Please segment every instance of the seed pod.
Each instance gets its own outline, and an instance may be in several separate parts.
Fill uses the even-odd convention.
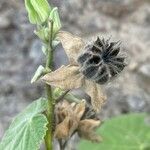
[[[80,70],[84,76],[88,79],[94,80],[96,83],[100,84],[104,84],[109,81],[113,78],[117,76],[124,68],[126,65],[124,56],[120,56],[120,42],[109,42],[109,40],[101,39],[98,37],[96,41],[92,44],[86,46],[84,51],[78,58],[78,62],[81,66]]]

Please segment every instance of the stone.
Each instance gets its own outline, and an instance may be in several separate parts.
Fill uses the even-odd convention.
[[[2,14],[0,16],[0,29],[6,28],[10,26],[11,22],[10,21],[7,17],[6,15]]]
[[[43,60],[44,55],[41,49],[42,43],[38,40],[33,40],[33,41],[29,50],[29,58],[32,59],[34,64],[40,64],[41,62],[41,60]]]
[[[130,111],[135,112],[139,112],[143,110],[144,110],[145,105],[146,107],[146,101],[145,103],[144,98],[142,95],[136,94],[138,95],[128,95],[126,99],[128,103]]]
[[[149,78],[150,80],[150,64],[146,64],[142,65],[139,69],[139,73],[145,77]]]

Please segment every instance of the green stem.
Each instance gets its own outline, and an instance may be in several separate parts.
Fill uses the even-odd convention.
[[[48,118],[48,123],[47,127],[48,129],[46,133],[45,140],[45,142],[46,150],[52,150],[53,148],[53,129],[54,113],[55,101],[53,97],[53,94],[52,89],[50,85],[46,84],[46,91],[48,102],[48,107],[46,112],[47,120]],[[53,37],[52,38],[53,34],[53,23],[52,21],[48,24],[50,28],[51,26],[51,31],[48,44],[47,45],[47,52],[48,52],[46,60],[46,64],[45,68],[50,68],[52,71],[53,67],[52,69],[53,53],[53,49],[52,45]]]
[[[52,69],[53,57],[53,48],[52,44],[53,40],[53,21],[52,21],[48,23],[48,25],[51,29],[51,32],[49,38],[49,42],[47,44],[48,54],[47,55],[46,64],[45,68],[49,68]]]
[[[46,90],[48,102],[48,108],[46,114],[48,121],[47,129],[48,127],[48,129],[46,133],[45,140],[46,150],[52,150],[53,148],[52,143],[53,145],[53,132],[52,134],[53,130],[52,132],[53,125],[52,127],[53,123],[53,114],[54,106],[52,100],[53,102],[52,93],[51,86],[47,85],[46,86]]]

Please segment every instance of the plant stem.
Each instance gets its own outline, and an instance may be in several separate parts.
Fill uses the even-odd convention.
[[[46,131],[45,142],[46,150],[52,150],[52,126],[51,128],[52,122],[52,117],[51,119],[52,113],[51,114],[52,107],[51,103],[52,99],[52,94],[50,94],[51,92],[51,87],[48,85],[46,85],[46,90],[48,101],[48,108],[46,114],[48,122],[47,129],[48,127],[47,133]]]
[[[65,91],[62,95],[59,96],[61,97],[59,97],[55,100],[56,102],[57,103],[61,101],[68,93],[70,90]]]
[[[50,85],[46,84],[46,91],[48,102],[48,108],[46,112],[46,116],[48,121],[47,129],[48,127],[47,133],[46,131],[45,142],[46,150],[52,150],[53,148],[53,129],[54,113],[55,101],[53,97],[52,89]],[[52,71],[53,67],[52,69],[53,57],[53,49],[52,45],[53,39],[53,23],[52,21],[48,23],[48,24],[51,29],[50,37],[49,38],[49,42],[47,44],[47,53],[46,64],[45,68],[50,68]]]

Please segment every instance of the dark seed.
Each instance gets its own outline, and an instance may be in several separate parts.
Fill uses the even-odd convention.
[[[114,57],[116,58],[112,58],[111,61],[123,63],[121,62],[124,62],[125,58],[121,57]]]
[[[123,70],[126,65],[125,62],[125,57],[121,56],[117,56],[120,52],[119,42],[110,42],[110,39],[107,40],[103,39],[105,38],[101,39],[98,37],[92,46],[92,44],[87,45],[85,48],[85,53],[81,55],[78,59],[78,61],[81,65],[81,71],[87,78],[91,79],[100,84],[103,84],[115,77]]]
[[[105,54],[104,52],[105,57],[113,50],[113,46],[117,43],[115,42],[111,42],[109,47],[106,49]]]
[[[91,78],[96,74],[98,70],[98,66],[89,66],[82,71],[82,72],[87,78]]]
[[[94,43],[94,45],[98,45],[96,46],[102,47],[103,45],[103,44],[99,37],[97,37],[97,39]]]
[[[100,63],[101,59],[100,56],[96,55],[93,55],[93,56],[89,61],[90,64],[96,64]]]
[[[98,70],[96,75],[94,77],[95,80],[99,80],[100,78],[106,74],[107,74],[107,71],[106,66],[100,66]]]
[[[98,80],[97,79],[96,83],[101,84],[106,84],[104,83],[108,82],[109,78],[109,75],[107,74],[103,76]]]
[[[118,49],[111,50],[113,51],[107,56],[112,57],[113,57],[117,56],[120,50],[120,48],[116,48]]]
[[[93,54],[91,54],[87,52],[85,53],[80,56],[79,57],[77,61],[81,64],[82,64]]]
[[[111,64],[115,66],[114,69],[116,67],[118,72],[120,73],[124,68],[126,65],[123,63],[113,63]]]
[[[99,68],[98,72],[98,76],[103,76],[107,71],[106,66],[103,66]]]
[[[102,52],[101,48],[96,45],[93,45],[92,50],[91,48],[92,52],[99,54],[103,53]]]
[[[115,68],[111,66],[109,66],[110,75],[113,77],[117,75],[118,73],[116,69],[115,71]]]

